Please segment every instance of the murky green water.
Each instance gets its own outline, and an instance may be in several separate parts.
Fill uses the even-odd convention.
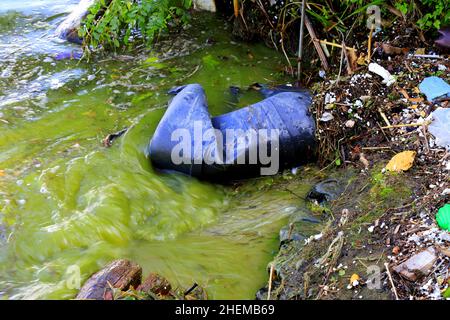
[[[129,258],[140,264],[146,273],[157,272],[167,277],[175,286],[190,287],[194,281],[206,288],[210,298],[253,298],[256,291],[267,279],[265,268],[278,246],[278,232],[289,214],[300,210],[303,202],[282,187],[288,180],[279,176],[274,184],[272,178],[256,179],[233,186],[214,185],[177,174],[164,175],[154,171],[145,155],[145,149],[169,99],[165,92],[176,83],[199,82],[205,87],[212,114],[219,114],[254,101],[259,97],[247,93],[237,105],[233,103],[227,89],[231,85],[246,86],[255,82],[281,81],[282,57],[264,46],[232,43],[225,24],[206,15],[190,29],[161,42],[155,52],[143,54],[132,60],[124,55],[92,62],[56,61],[50,57],[57,53],[78,48],[53,38],[52,31],[63,16],[59,14],[71,8],[65,4],[77,1],[1,1],[0,10],[0,297],[18,299],[73,298],[77,291],[67,286],[67,268],[74,265],[80,268],[83,280],[115,258]],[[110,148],[103,147],[101,141],[107,134],[131,126],[130,130]],[[303,196],[309,186],[296,178],[289,180],[289,189]],[[185,56],[171,57],[180,50]]]

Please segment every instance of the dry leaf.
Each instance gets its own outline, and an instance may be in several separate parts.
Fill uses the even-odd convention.
[[[357,69],[358,62],[358,58],[354,50],[347,50],[349,63],[351,70],[354,71]]]
[[[425,48],[418,48],[420,49],[416,49],[415,52],[416,55],[424,55],[425,53]]]
[[[385,54],[390,55],[398,55],[405,54],[409,52],[409,49],[407,48],[403,48],[397,47],[384,43],[381,46],[382,49]]]
[[[394,156],[389,162],[386,167],[386,170],[391,171],[399,172],[401,171],[405,171],[409,170],[412,166],[415,158],[416,152],[414,151],[404,151]]]
[[[406,90],[404,89],[400,89],[399,91],[406,99],[410,99],[410,98]]]
[[[364,165],[365,169],[368,169],[370,164],[368,160],[365,157],[363,153],[360,153],[359,157],[359,161]]]
[[[408,100],[413,103],[420,103],[424,101],[424,99],[420,97],[416,98],[409,98]]]
[[[367,65],[366,59],[366,55],[363,53],[361,53],[358,58],[357,60],[357,64],[360,65]]]

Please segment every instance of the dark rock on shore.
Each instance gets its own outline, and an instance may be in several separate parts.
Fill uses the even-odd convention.
[[[322,181],[315,185],[309,193],[307,198],[311,200],[315,200],[319,203],[323,203],[337,199],[342,193],[344,191],[343,184],[337,179],[329,179]]]

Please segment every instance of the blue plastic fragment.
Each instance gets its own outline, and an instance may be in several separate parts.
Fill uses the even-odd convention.
[[[422,93],[424,93],[429,101],[432,101],[437,98],[442,97],[450,97],[450,85],[442,79],[436,76],[432,76],[426,78],[420,83],[419,88]]]

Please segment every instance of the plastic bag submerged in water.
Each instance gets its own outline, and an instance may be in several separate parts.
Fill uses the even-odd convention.
[[[279,170],[308,161],[314,153],[315,143],[315,121],[309,113],[311,98],[308,92],[295,90],[275,92],[270,91],[262,92],[267,98],[250,106],[212,118],[208,111],[204,89],[198,84],[192,84],[177,88],[169,92],[177,94],[168,107],[155,132],[148,149],[151,160],[155,167],[167,170],[175,170],[194,176],[208,179],[219,180],[248,177],[263,174],[276,174]],[[262,168],[274,169],[274,173],[262,173]],[[205,139],[204,133],[210,133]]]

